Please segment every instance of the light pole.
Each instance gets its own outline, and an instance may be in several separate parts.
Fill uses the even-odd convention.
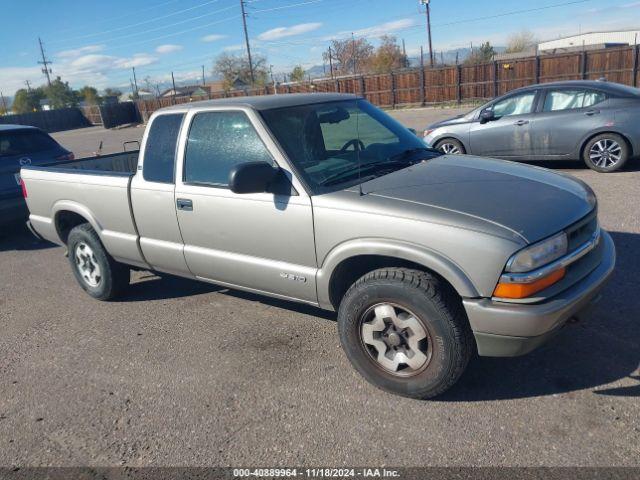
[[[426,7],[427,32],[428,38],[429,53],[430,65],[432,68],[434,65],[434,61],[432,47],[431,29],[430,18],[430,0],[420,0],[420,3]]]

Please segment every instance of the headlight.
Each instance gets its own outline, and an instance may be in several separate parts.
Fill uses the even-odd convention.
[[[566,233],[562,232],[548,239],[530,246],[518,252],[511,258],[507,264],[506,271],[514,273],[529,272],[545,265],[567,254],[568,244]]]
[[[425,129],[423,133],[423,137],[425,137],[425,138],[432,133],[435,129]]]

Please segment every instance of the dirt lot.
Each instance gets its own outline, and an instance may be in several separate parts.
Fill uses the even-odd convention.
[[[0,245],[0,465],[199,465],[306,466],[371,465],[410,466],[433,465],[640,465],[640,281],[640,172],[636,161],[626,172],[603,175],[576,166],[562,165],[563,170],[589,183],[599,196],[601,224],[612,233],[618,252],[617,269],[599,305],[579,323],[568,325],[554,342],[525,357],[513,359],[476,359],[457,386],[436,401],[414,401],[386,394],[365,383],[350,366],[339,345],[334,316],[312,308],[170,277],[136,274],[128,297],[110,304],[93,301],[77,287],[61,248],[39,243],[22,231],[7,232]],[[142,135],[142,128],[132,128],[109,132],[91,129],[54,135],[78,154],[94,150],[100,138],[111,148]],[[456,114],[455,110],[412,110],[393,113],[410,127],[421,128],[438,117]]]

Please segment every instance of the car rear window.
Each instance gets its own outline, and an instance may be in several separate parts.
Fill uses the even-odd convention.
[[[56,149],[61,149],[56,141],[44,132],[33,130],[16,130],[10,131],[0,132],[0,156],[7,156],[20,155]]]
[[[184,114],[164,114],[155,118],[151,124],[145,146],[143,165],[143,177],[146,181],[164,183],[174,183],[175,157],[177,141]]]

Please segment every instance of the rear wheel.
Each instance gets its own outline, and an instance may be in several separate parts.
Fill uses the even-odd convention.
[[[123,292],[129,284],[130,278],[130,269],[125,265],[115,261],[104,248],[97,234],[90,224],[86,223],[77,226],[72,229],[68,237],[68,256],[74,276],[82,288],[91,296],[100,300],[109,300],[115,298]]]
[[[435,148],[445,154],[465,154],[466,150],[460,141],[451,138],[447,138],[437,142]]]
[[[388,268],[373,271],[361,278],[348,290],[339,307],[338,325],[342,346],[355,369],[371,383],[385,390],[409,397],[425,399],[440,395],[457,381],[464,371],[473,351],[473,337],[460,300],[450,287],[428,273],[416,270],[396,268]]]
[[[598,172],[605,173],[613,172],[622,168],[627,161],[630,155],[630,148],[624,139],[619,135],[611,133],[605,133],[592,138],[586,145],[583,152],[583,159],[588,167]]]

